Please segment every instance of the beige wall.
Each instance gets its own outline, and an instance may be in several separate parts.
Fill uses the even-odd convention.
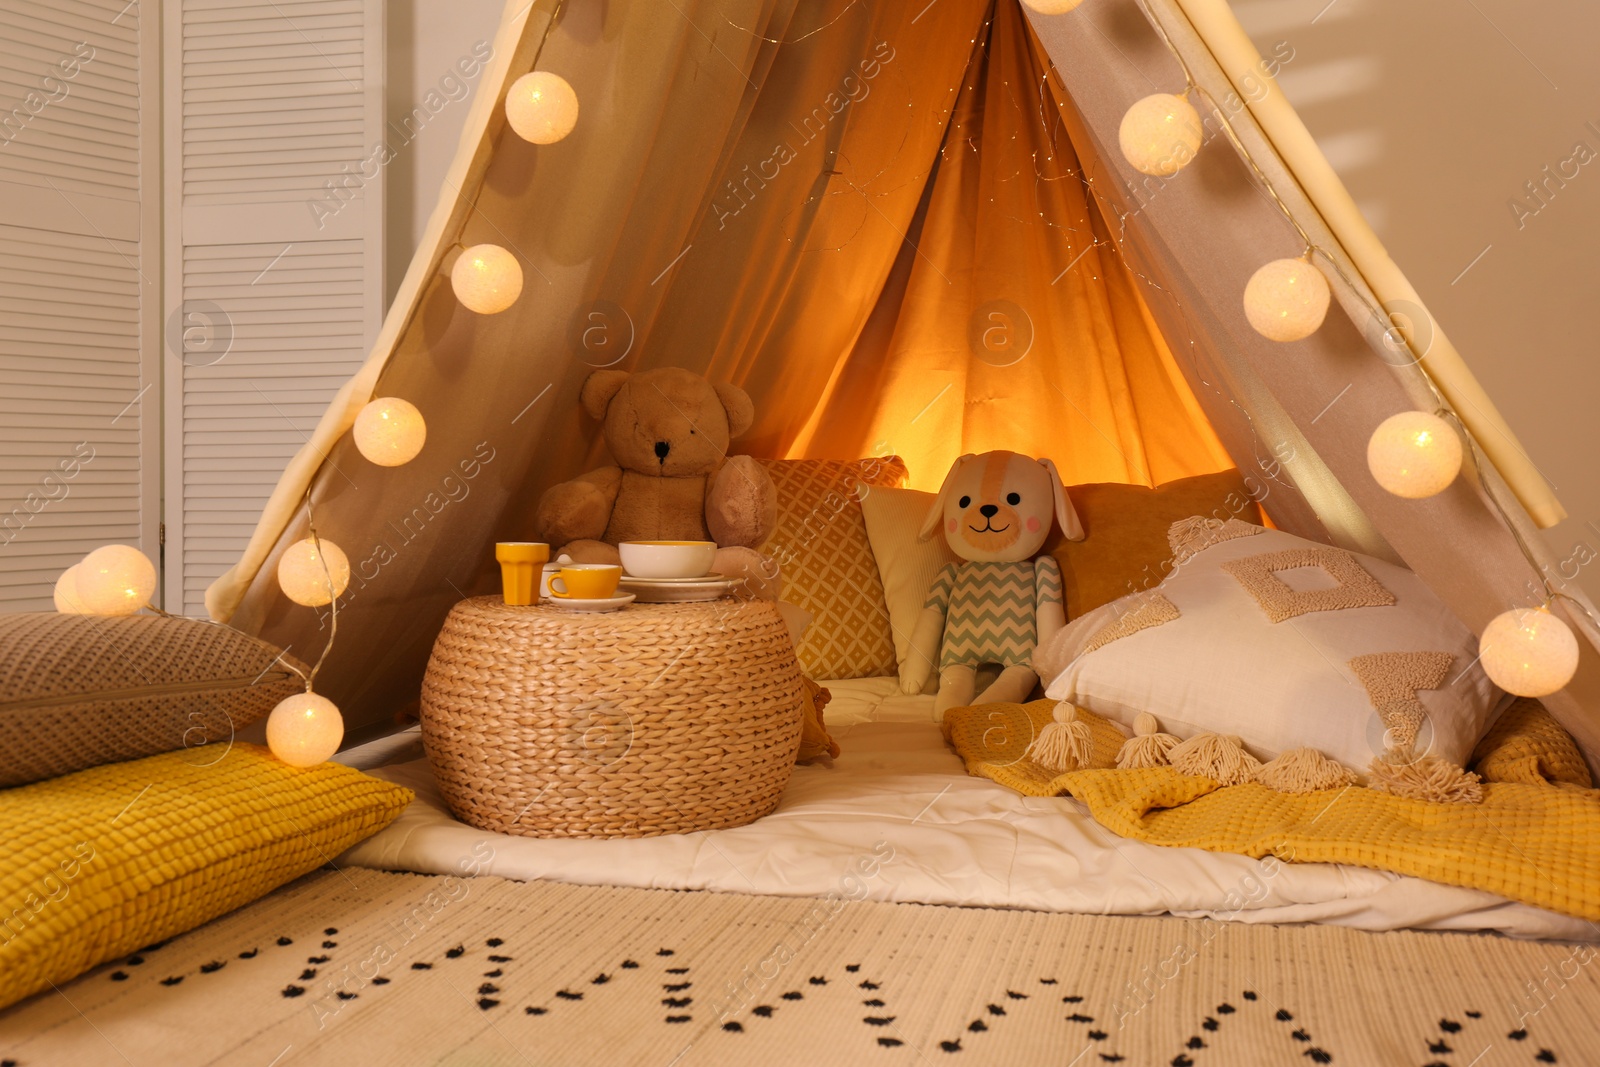
[[[1600,552],[1600,349],[1593,332],[1600,315],[1600,68],[1591,53],[1600,36],[1600,7],[1587,0],[1559,0],[1535,5],[1502,0],[1233,0],[1237,15],[1264,54],[1286,40],[1296,52],[1278,81],[1392,253],[1462,352],[1572,516],[1546,535],[1561,558],[1569,558],[1578,542]],[[1543,204],[1528,195],[1524,185],[1570,159],[1580,141],[1596,154],[1588,165],[1568,164],[1568,178],[1549,182]],[[1581,568],[1580,582],[1600,598],[1600,558]],[[1512,210],[1514,197],[1528,205],[1527,213]]]

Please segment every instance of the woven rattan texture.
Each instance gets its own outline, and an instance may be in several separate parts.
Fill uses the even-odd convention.
[[[92,966],[185,931],[248,902],[317,867],[395,819],[412,797],[411,791],[332,763],[304,769],[289,768],[263,748],[239,743],[220,750],[182,751],[102,767],[0,792],[0,836],[6,856],[0,866],[0,1006],[69,979]]]
[[[284,663],[305,667],[271,645],[226,626],[185,619],[148,616],[109,617],[44,613],[0,614],[0,787],[22,784],[106,763],[231,740],[236,730],[257,720],[304,685]]]
[[[605,614],[573,614],[545,605],[509,608],[494,596],[463,601],[453,609],[438,638],[424,680],[421,705],[422,736],[443,797],[460,819],[478,828],[528,836],[629,837],[688,832],[746,824],[772,811],[791,774],[801,732],[802,677],[787,630],[773,603],[728,598],[702,604],[640,605]]]

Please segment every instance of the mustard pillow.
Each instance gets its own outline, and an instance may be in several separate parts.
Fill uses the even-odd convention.
[[[1116,483],[1089,484],[1066,487],[1086,532],[1082,542],[1065,541],[1057,530],[1046,547],[1059,563],[1069,620],[1074,619],[1125,595],[1157,586],[1172,568],[1172,552],[1167,535],[1170,525],[1180,519],[1196,515],[1238,519],[1253,524],[1262,524],[1261,512],[1237,469],[1172,481],[1154,488]]]
[[[784,599],[811,613],[813,619],[796,651],[799,662],[807,676],[826,679],[894,675],[898,668],[884,590],[869,541],[860,501],[865,486],[902,486],[908,473],[902,460],[893,456],[859,461],[811,460],[759,460],[772,478],[777,491],[778,519],[774,533],[760,551],[782,568]]]
[[[0,1007],[70,979],[99,964],[186,931],[253,900],[309,871],[392,822],[413,797],[409,790],[332,763],[299,770],[283,764],[263,748],[236,742],[219,757],[217,745],[107,765],[0,792],[0,837],[6,853],[0,868]]]

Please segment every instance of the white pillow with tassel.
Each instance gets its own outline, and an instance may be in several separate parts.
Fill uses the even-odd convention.
[[[1242,781],[1281,756],[1267,775],[1289,781],[1335,781],[1338,771],[1326,768],[1307,778],[1315,750],[1382,788],[1427,800],[1470,797],[1461,768],[1506,701],[1477,663],[1476,639],[1413,572],[1399,566],[1245,523],[1195,518],[1173,524],[1174,570],[1160,586],[1125,597],[1070,622],[1035,660],[1049,696],[1119,722],[1137,738],[1154,735],[1153,714],[1167,740],[1141,742],[1138,766],[1167,761],[1191,774],[1226,766],[1226,777]]]

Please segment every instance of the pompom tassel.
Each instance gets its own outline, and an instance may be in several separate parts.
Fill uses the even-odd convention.
[[[1181,740],[1174,735],[1159,732],[1159,721],[1148,712],[1142,712],[1134,719],[1134,736],[1124,743],[1119,751],[1116,762],[1118,769],[1140,769],[1167,766],[1170,762],[1169,753]]]
[[[1041,767],[1062,772],[1078,769],[1090,762],[1093,749],[1091,729],[1087,723],[1079,720],[1076,707],[1067,702],[1061,702],[1055,708],[1052,722],[1046,724],[1025,754]]]
[[[1408,751],[1391,752],[1372,761],[1370,768],[1372,787],[1398,796],[1430,802],[1476,804],[1483,800],[1481,777],[1439,757],[1412,758]]]
[[[1255,781],[1273,790],[1284,793],[1306,793],[1349,786],[1356,782],[1357,776],[1347,768],[1312,748],[1302,747],[1286,751],[1260,768],[1255,775]]]
[[[1241,784],[1250,780],[1261,767],[1260,761],[1245,751],[1239,738],[1209,733],[1201,733],[1173,747],[1169,754],[1171,765],[1181,773],[1210,778],[1224,785]]]

